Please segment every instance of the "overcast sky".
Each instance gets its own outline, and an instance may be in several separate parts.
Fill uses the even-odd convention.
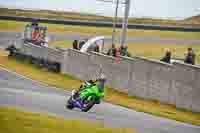
[[[162,18],[181,19],[200,14],[200,0],[131,0],[131,7],[130,16],[133,17],[145,17]],[[27,8],[38,9],[39,9],[62,10],[89,13],[102,15],[109,16],[113,16],[114,12],[114,4],[108,3],[99,2],[96,0],[0,0],[0,6],[7,7]],[[120,16],[124,15],[123,14],[123,5],[120,5],[119,12]]]

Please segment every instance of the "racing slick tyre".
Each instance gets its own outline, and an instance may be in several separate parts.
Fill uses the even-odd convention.
[[[83,112],[87,112],[95,105],[96,101],[95,97],[92,97],[90,101],[85,101],[84,106],[82,109]]]

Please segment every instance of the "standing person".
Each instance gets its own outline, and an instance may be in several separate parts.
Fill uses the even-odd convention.
[[[79,48],[80,50],[85,43],[85,41],[81,41],[79,44]]]
[[[196,56],[192,48],[188,48],[188,52],[187,53],[184,61],[185,63],[195,65],[195,58]]]
[[[120,55],[123,56],[131,57],[131,55],[128,51],[128,47],[126,46],[121,46],[120,49]]]
[[[35,22],[32,22],[31,26],[33,26],[38,27],[39,25],[37,21],[33,21]]]
[[[24,35],[24,37],[25,41],[29,41],[29,43],[32,39],[32,30],[33,30],[31,25],[29,24],[27,24],[25,28]]]
[[[99,45],[96,45],[94,50],[95,52],[99,52],[100,50]]]
[[[79,50],[78,49],[78,40],[74,40],[72,46],[73,44],[73,49]]]
[[[121,46],[120,48],[120,52],[121,56],[127,56],[127,48],[129,47],[125,46]]]
[[[171,63],[171,51],[170,50],[166,50],[165,56],[160,60],[167,63]]]
[[[116,57],[116,50],[117,52],[115,45],[111,45],[113,46],[108,50],[107,55],[113,56]]]
[[[34,44],[38,45],[38,44],[40,40],[40,35],[39,28],[37,26],[32,34],[32,40]]]

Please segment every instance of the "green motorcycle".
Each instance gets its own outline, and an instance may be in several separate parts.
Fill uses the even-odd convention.
[[[98,85],[87,85],[85,89],[80,91],[81,92],[75,92],[75,90],[72,91],[72,94],[68,100],[66,106],[69,109],[77,108],[81,109],[82,112],[86,112],[90,110],[95,104],[100,104],[101,99],[104,97],[104,92],[101,92],[99,88],[98,89]]]

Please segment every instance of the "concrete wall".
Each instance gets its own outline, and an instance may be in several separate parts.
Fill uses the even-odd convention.
[[[97,64],[102,64],[103,72],[106,74],[108,81],[107,80],[108,85],[122,92],[128,92],[129,84],[130,74],[132,67],[133,62],[134,64],[134,60],[129,58],[123,58],[120,63],[117,64],[115,60],[115,58],[108,56],[97,53],[92,53],[92,61],[96,63]]]
[[[174,68],[171,74],[173,75],[172,79],[173,83],[172,86],[172,90],[175,92],[172,92],[174,99],[172,103],[173,104],[180,108],[183,108],[195,111],[200,111],[200,71],[200,67],[189,65],[181,63],[174,63]]]
[[[145,59],[146,58],[137,57],[135,60],[134,66],[133,66],[131,71],[133,71],[132,74],[131,80],[129,87],[129,93],[127,93],[131,96],[136,96],[149,99],[156,100],[163,102],[168,103],[169,99],[169,95],[171,86],[171,76],[172,66],[168,64],[162,63],[162,62]]]
[[[79,51],[70,49],[69,48],[66,52],[65,61],[65,65],[62,66],[64,67],[62,70],[63,73],[75,75],[77,77],[84,80],[87,79],[93,79],[98,78],[101,72],[106,73],[106,75],[108,79],[107,84],[112,87],[117,89],[122,92],[128,92],[129,70],[130,72],[132,61],[131,59],[124,59],[121,63],[116,65],[114,57],[110,57],[99,53],[83,53]]]
[[[54,49],[43,46],[40,46],[34,45],[30,43],[26,44],[24,44],[21,49],[21,51],[27,55],[31,55],[37,58],[44,59],[54,62],[63,63],[64,58],[64,54],[65,50],[59,49]]]
[[[81,79],[82,80],[86,80],[90,79],[94,77],[99,74],[100,69],[98,65],[91,61],[91,55],[87,53],[83,53],[77,50],[74,50],[68,49],[65,54],[65,59],[64,61],[65,65],[63,65],[62,73],[69,74],[73,75]]]
[[[200,82],[199,84],[200,78],[200,67],[189,65],[182,63],[175,63],[171,65],[163,63],[159,61],[144,59],[146,58],[137,57],[135,60],[134,66],[132,70],[132,79],[130,83],[130,85],[128,93],[130,96],[135,96],[147,99],[157,100],[161,102],[176,105],[176,107],[185,109],[199,112],[200,110]]]

